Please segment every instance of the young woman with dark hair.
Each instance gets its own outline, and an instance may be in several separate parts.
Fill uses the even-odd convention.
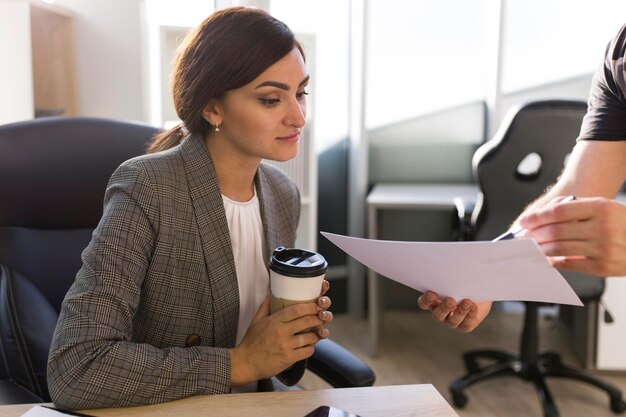
[[[84,263],[64,301],[50,351],[47,380],[54,404],[69,408],[125,406],[160,402],[198,394],[226,393],[243,386],[253,389],[271,387],[267,379],[313,354],[315,343],[329,334],[323,325],[332,320],[326,282],[317,303],[294,305],[269,316],[267,259],[276,246],[293,247],[301,203],[296,185],[276,168],[260,162],[264,159],[285,161],[295,157],[306,116],[305,90],[309,79],[305,69],[303,50],[287,26],[260,9],[236,7],[215,12],[187,37],[178,54],[173,75],[173,99],[182,124],[155,137],[148,154],[125,162],[113,174],[106,190],[103,216],[82,256]]]

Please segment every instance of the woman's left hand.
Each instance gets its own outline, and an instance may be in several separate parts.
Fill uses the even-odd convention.
[[[330,285],[328,281],[324,280],[322,284],[322,289],[319,297],[317,301],[318,311],[319,309],[318,318],[327,323],[332,322],[333,318],[332,312],[326,310],[331,306],[332,302],[329,297],[324,295],[329,291]],[[329,330],[322,326],[315,328],[318,335],[321,339],[328,338],[329,334]]]

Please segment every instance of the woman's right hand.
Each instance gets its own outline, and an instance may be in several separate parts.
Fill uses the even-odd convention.
[[[270,302],[269,295],[260,306],[253,321],[240,344],[236,347],[229,350],[231,357],[231,386],[235,387],[253,381],[270,377],[276,375],[296,362],[309,357],[314,353],[314,345],[321,339],[314,329],[325,323],[319,317],[320,307],[314,303],[296,304],[269,315]]]
[[[434,291],[427,291],[418,298],[418,305],[421,310],[430,310],[434,319],[452,328],[464,333],[473,331],[485,318],[488,314],[492,306],[492,302],[488,301],[477,302],[467,299],[462,300],[458,305],[454,299],[449,297],[442,300]]]

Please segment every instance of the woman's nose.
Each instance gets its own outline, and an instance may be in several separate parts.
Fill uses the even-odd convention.
[[[286,118],[286,124],[290,126],[294,126],[300,128],[304,126],[306,119],[306,103],[294,99],[290,104]]]

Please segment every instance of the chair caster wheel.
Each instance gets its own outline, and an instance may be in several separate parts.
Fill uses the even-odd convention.
[[[466,395],[460,392],[452,392],[452,400],[454,405],[458,408],[464,408],[468,401],[468,399]]]
[[[625,411],[626,411],[626,403],[621,397],[616,399],[611,399],[610,403],[610,407],[613,412],[616,413],[621,413]]]

